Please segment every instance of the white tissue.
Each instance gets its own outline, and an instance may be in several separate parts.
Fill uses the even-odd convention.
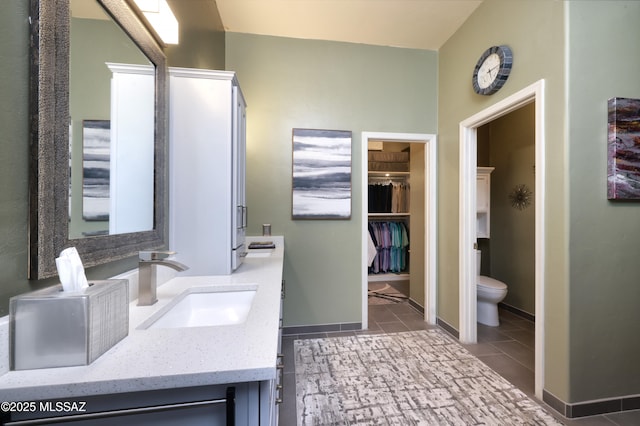
[[[81,291],[88,288],[88,284],[80,257],[75,247],[71,247],[64,250],[60,253],[60,257],[56,258],[56,264],[59,277],[64,291],[66,292]]]

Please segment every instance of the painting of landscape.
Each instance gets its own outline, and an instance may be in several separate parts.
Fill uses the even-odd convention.
[[[90,221],[108,221],[110,205],[110,120],[83,120],[83,219]]]
[[[608,100],[608,199],[614,200],[621,199],[640,199],[640,99],[613,98]]]
[[[293,129],[293,168],[292,191],[292,219],[349,219],[351,215],[351,145],[352,135],[350,131],[299,129]]]

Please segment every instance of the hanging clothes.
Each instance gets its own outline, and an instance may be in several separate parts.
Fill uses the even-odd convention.
[[[373,182],[368,184],[368,209],[369,213],[405,213],[409,212],[409,186],[408,182],[386,181],[384,182]]]
[[[369,269],[369,273],[399,273],[405,271],[407,267],[407,253],[409,245],[409,235],[406,224],[401,221],[369,221],[368,226],[371,240],[376,248],[376,254]]]

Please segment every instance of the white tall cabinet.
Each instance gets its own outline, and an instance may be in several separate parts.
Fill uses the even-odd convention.
[[[170,190],[170,249],[177,252],[176,259],[190,267],[183,275],[214,275],[229,274],[239,266],[246,252],[244,239],[247,219],[245,172],[246,164],[246,105],[235,72],[180,68],[169,68],[170,84],[170,168],[169,172]]]
[[[109,148],[110,158],[109,234],[117,234],[142,231],[153,230],[154,188],[154,123],[155,117],[154,100],[155,69],[150,65],[141,65],[106,63],[112,73],[111,86],[111,115]]]
[[[494,169],[493,167],[477,167],[477,238],[490,238],[490,214],[491,174]]]

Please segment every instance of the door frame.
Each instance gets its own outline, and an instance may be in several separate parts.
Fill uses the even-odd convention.
[[[459,129],[460,157],[459,186],[459,288],[460,296],[459,303],[460,341],[467,344],[477,342],[476,256],[474,246],[476,242],[476,178],[477,156],[477,128],[530,103],[535,102],[535,395],[541,399],[544,385],[544,354],[545,306],[544,307],[546,245],[545,210],[546,191],[545,162],[546,143],[545,134],[545,104],[544,99],[545,81],[542,79],[478,113],[460,122]]]
[[[367,189],[368,183],[368,142],[381,140],[393,142],[420,143],[425,143],[424,157],[425,171],[425,237],[424,258],[425,272],[424,295],[425,293],[424,320],[430,324],[436,324],[436,281],[437,249],[436,244],[437,240],[436,215],[437,209],[436,194],[437,159],[436,142],[437,138],[435,134],[373,132],[364,131],[361,136],[361,157],[362,179],[361,183],[362,237],[361,261],[362,267],[362,329],[368,329],[368,276],[367,272],[368,266],[367,262],[368,232],[368,193]]]

